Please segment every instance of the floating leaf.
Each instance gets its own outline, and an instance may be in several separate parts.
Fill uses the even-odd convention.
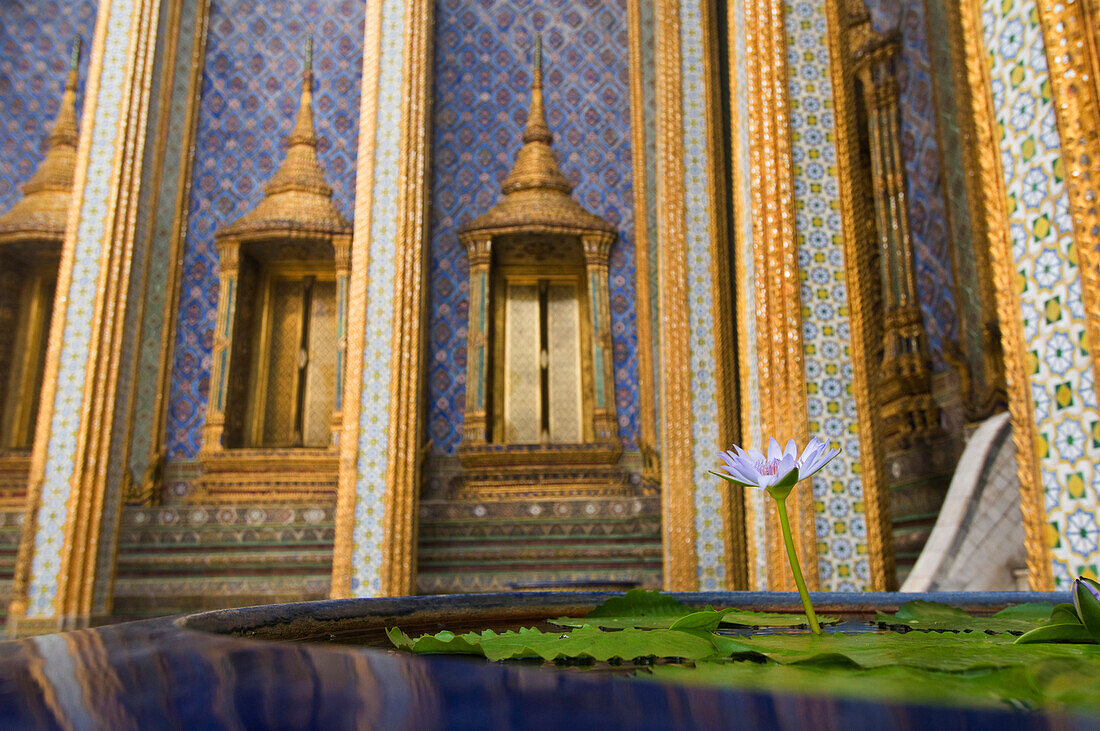
[[[1007,608],[989,617],[975,617],[960,609],[934,602],[918,600],[906,602],[895,615],[878,612],[875,621],[888,626],[901,626],[923,630],[943,630],[964,632],[1017,633],[1026,632],[1039,626],[1050,616],[1052,605],[1048,603],[1028,603]]]
[[[688,660],[697,660],[716,655],[715,647],[707,634],[681,631],[627,629],[616,632],[606,632],[594,627],[587,626],[564,633],[545,633],[533,628],[497,633],[489,630],[479,633],[472,632],[457,636],[448,631],[412,639],[396,628],[386,632],[396,647],[419,653],[449,653],[482,655],[491,660],[515,659],[537,657],[547,661],[562,659],[587,659],[606,661],[615,658],[629,660],[640,657],[680,658]]]
[[[808,626],[808,621],[805,614],[793,614],[751,611],[738,609],[726,609],[722,619],[721,625],[732,625],[748,627],[795,627]],[[840,622],[839,618],[818,615],[819,624],[823,626],[835,624]]]
[[[564,617],[548,620],[552,624],[568,627],[580,627],[588,625],[612,629],[639,628],[669,628],[674,621],[692,613],[690,609],[674,598],[656,591],[632,589],[622,596],[612,597],[596,607],[584,617],[578,618]]]
[[[655,616],[668,617],[679,617],[690,613],[690,609],[674,598],[660,592],[637,589],[631,589],[622,596],[612,597],[601,604],[588,613],[587,617],[651,617]]]
[[[945,671],[961,671],[1032,664],[1048,658],[1083,658],[1100,660],[1100,651],[1091,646],[1044,644],[1014,645],[1006,639],[985,636],[912,633],[902,634],[883,634],[773,635],[726,639],[715,643],[721,653],[737,657],[762,657],[784,664],[806,663],[827,664],[847,664],[867,668],[895,665]]]
[[[805,614],[791,614],[749,611],[734,608],[719,610],[708,607],[704,610],[695,612],[674,598],[656,591],[633,589],[624,595],[610,598],[583,617],[565,617],[549,620],[552,624],[568,627],[596,626],[608,629],[639,628],[671,628],[694,629],[712,631],[721,624],[751,627],[786,627],[809,626]],[[832,624],[841,621],[835,618],[820,618],[821,624]]]
[[[1015,708],[1044,706],[1092,709],[1100,707],[1100,662],[1049,658],[1033,665],[955,672],[932,671],[909,667],[851,668],[832,666],[765,664],[723,661],[701,661],[692,666],[658,665],[644,673],[664,681],[777,691],[785,693],[830,694],[879,700],[994,706],[1008,704]]]
[[[671,630],[713,632],[723,620],[725,610],[708,609],[686,615],[677,619],[668,627]]]

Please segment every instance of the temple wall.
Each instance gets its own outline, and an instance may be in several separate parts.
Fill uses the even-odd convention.
[[[364,4],[353,0],[291,1],[271,4],[252,0],[213,0],[210,10],[183,260],[166,429],[166,453],[169,461],[193,459],[199,450],[208,394],[214,326],[218,297],[218,265],[214,231],[240,218],[260,201],[266,183],[285,154],[281,146],[294,124],[307,36],[315,37],[314,104],[320,161],[340,211],[350,220],[355,188]],[[175,483],[176,492],[186,491],[186,483]]]
[[[589,210],[617,225],[619,234],[610,254],[610,298],[616,402],[620,437],[626,449],[635,447],[638,433],[637,338],[635,323],[634,227],[631,176],[631,109],[626,0],[604,3],[569,3],[559,0],[523,4],[509,0],[475,3],[441,0],[436,5],[430,225],[429,311],[428,432],[433,454],[452,455],[459,443],[464,419],[467,309],[469,305],[467,254],[455,230],[492,207],[519,148],[529,100],[532,34],[542,34],[546,64],[547,121],[555,136],[554,146],[563,174],[576,185],[573,196]]]

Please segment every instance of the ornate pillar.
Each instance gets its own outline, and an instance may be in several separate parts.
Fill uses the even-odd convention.
[[[592,346],[594,373],[594,422],[595,440],[602,442],[618,442],[618,431],[614,393],[614,377],[611,344],[608,280],[608,255],[614,236],[610,234],[585,234],[582,239],[591,308]]]
[[[869,13],[863,10],[860,21],[849,30],[856,75],[861,88],[867,123],[872,171],[872,188],[882,284],[883,330],[883,356],[876,385],[881,412],[881,423],[886,449],[904,448],[919,440],[926,440],[939,432],[939,411],[931,396],[931,376],[926,336],[914,273],[915,257],[910,234],[899,126],[899,90],[892,66],[898,50],[897,37],[879,35],[871,29]]]
[[[715,24],[710,3],[694,0],[656,3],[657,181],[659,260],[660,361],[663,373],[660,402],[661,475],[665,588],[678,590],[735,588],[746,585],[742,496],[733,494],[710,475],[719,449],[727,449],[737,433],[732,305],[725,216],[723,156],[716,146],[721,122]]]
[[[486,370],[488,361],[489,323],[490,316],[489,309],[490,268],[492,253],[491,236],[478,236],[465,239],[469,260],[470,280],[469,329],[467,359],[467,388],[463,432],[463,441],[469,445],[485,444],[487,440]]]
[[[332,584],[332,597],[397,595],[415,592],[416,519],[423,433],[420,406],[425,369],[423,361],[424,345],[428,115],[433,3],[428,0],[382,0],[368,7],[365,29],[364,62],[352,259],[349,287],[348,346]]]
[[[345,368],[347,360],[347,334],[348,292],[351,268],[351,238],[347,236],[335,236],[333,242],[336,272],[337,343],[334,410],[332,442],[333,446],[339,447],[343,426],[343,401],[345,381]]]
[[[94,591],[104,578],[97,561],[105,510],[111,511],[108,480],[109,454],[118,424],[115,418],[123,340],[122,327],[131,301],[129,287],[141,185],[146,122],[148,116],[160,2],[153,0],[100,0],[91,53],[71,209],[63,246],[38,426],[32,454],[26,514],[15,574],[9,626],[12,633],[28,633],[87,623],[92,610]]]
[[[225,407],[228,383],[229,363],[233,347],[233,338],[236,309],[240,259],[240,243],[232,239],[218,241],[219,263],[219,293],[210,381],[210,394],[203,434],[202,451],[209,452],[221,449],[225,423]]]

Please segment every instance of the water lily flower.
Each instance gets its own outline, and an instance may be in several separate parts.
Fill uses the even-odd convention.
[[[785,498],[797,482],[813,475],[839,454],[840,449],[829,449],[828,443],[814,436],[799,457],[795,440],[789,440],[785,448],[781,449],[779,443],[772,437],[769,443],[767,456],[754,449],[747,451],[734,444],[733,450],[718,453],[725,464],[719,468],[725,473],[718,472],[712,473],[730,482],[744,486],[765,489],[776,499]]]
[[[724,464],[713,474],[731,483],[765,490],[775,500],[788,557],[794,577],[811,630],[816,634],[822,633],[812,606],[793,542],[785,501],[796,484],[801,480],[812,476],[840,453],[840,449],[830,449],[825,441],[814,436],[799,457],[796,441],[792,439],[782,449],[775,438],[770,438],[767,456],[756,450],[745,450],[734,444],[733,450],[718,453]]]
[[[1072,588],[1073,602],[1079,618],[1096,642],[1100,642],[1100,585],[1096,581],[1080,575],[1073,583]]]

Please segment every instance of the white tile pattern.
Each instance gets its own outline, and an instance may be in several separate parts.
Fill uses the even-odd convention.
[[[60,362],[37,526],[30,578],[27,617],[54,617],[61,553],[74,468],[90,345],[93,334],[91,327],[99,286],[99,267],[110,189],[110,181],[116,153],[123,78],[132,55],[129,41],[134,0],[100,0],[99,13],[108,12],[103,61],[93,123],[92,145],[77,233],[72,279],[68,293]]]
[[[383,0],[381,52],[373,180],[365,341],[364,345],[352,559],[351,595],[357,597],[379,596],[380,590],[390,408],[390,363],[394,308],[398,165],[401,139],[401,100],[404,70],[405,4],[403,0]]]
[[[989,64],[995,119],[1003,133],[1001,147],[1010,231],[1027,351],[1026,363],[1032,392],[1040,470],[1056,590],[1065,590],[1073,577],[1089,571],[1095,576],[1100,560],[1098,514],[1100,479],[1100,419],[1087,340],[1081,290],[1054,108],[1052,103],[1045,51],[1034,0],[983,0],[982,21]]]
[[[828,31],[824,1],[796,0],[787,4],[788,55],[796,225],[802,284],[803,349],[810,434],[824,437],[844,451],[813,479],[821,589],[844,591],[866,590],[870,581],[860,463],[859,432],[851,362],[849,318],[836,156]]]

